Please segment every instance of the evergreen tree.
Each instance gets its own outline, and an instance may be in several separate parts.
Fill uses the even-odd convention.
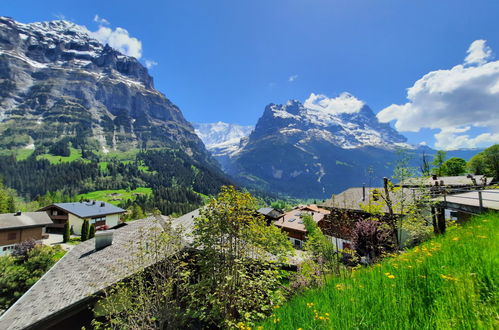
[[[89,223],[87,219],[86,218],[83,222],[81,230],[81,241],[85,241],[88,240],[89,236]]]
[[[70,239],[70,228],[69,221],[66,221],[65,225],[64,225],[63,242],[65,243],[69,241]]]
[[[89,230],[88,239],[94,238],[95,236],[95,225],[93,224],[91,224]]]
[[[445,168],[444,165],[446,157],[446,152],[441,150],[439,150],[435,155],[433,160],[432,163],[435,167],[433,170],[434,172],[437,176],[441,176],[444,175]]]

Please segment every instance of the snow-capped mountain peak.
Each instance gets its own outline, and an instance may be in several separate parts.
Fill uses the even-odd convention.
[[[209,150],[216,156],[222,156],[226,155],[230,156],[238,152],[244,145],[247,138],[253,129],[253,126],[245,126],[236,124],[232,124],[219,121],[215,123],[193,123],[195,131],[207,148]]]

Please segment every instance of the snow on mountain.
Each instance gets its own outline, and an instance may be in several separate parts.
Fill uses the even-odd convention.
[[[237,153],[244,146],[248,136],[254,128],[253,126],[245,126],[227,123],[219,121],[215,123],[194,123],[193,125],[197,134],[204,143],[208,150],[210,150],[214,156],[224,156],[226,155],[231,156]]]
[[[347,149],[369,146],[391,149],[402,146],[412,147],[406,143],[406,138],[392,128],[388,124],[380,123],[370,108],[363,102],[348,93],[344,93],[336,98],[328,98],[322,95],[311,94],[304,104],[296,100],[290,100],[284,105],[269,104],[266,108],[264,114],[257,124],[253,138],[258,138],[278,132],[289,137],[296,137],[295,143],[299,144],[315,139],[324,140],[336,146]]]

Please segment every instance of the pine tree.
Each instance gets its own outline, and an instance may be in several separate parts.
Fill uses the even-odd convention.
[[[86,218],[83,222],[81,230],[81,240],[82,242],[87,240],[89,237],[89,223],[87,219]]]
[[[70,228],[69,221],[67,221],[64,226],[63,241],[63,243],[67,243],[70,239]]]
[[[95,226],[96,225],[92,224],[90,226],[88,237],[88,239],[94,238],[95,236],[95,230],[96,232]]]

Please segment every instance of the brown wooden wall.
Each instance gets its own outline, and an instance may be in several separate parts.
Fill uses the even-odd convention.
[[[33,228],[18,229],[4,230],[0,230],[0,246],[7,245],[16,244],[30,239],[41,240],[42,238],[42,227],[37,227]],[[9,240],[9,234],[15,233],[17,238]]]

